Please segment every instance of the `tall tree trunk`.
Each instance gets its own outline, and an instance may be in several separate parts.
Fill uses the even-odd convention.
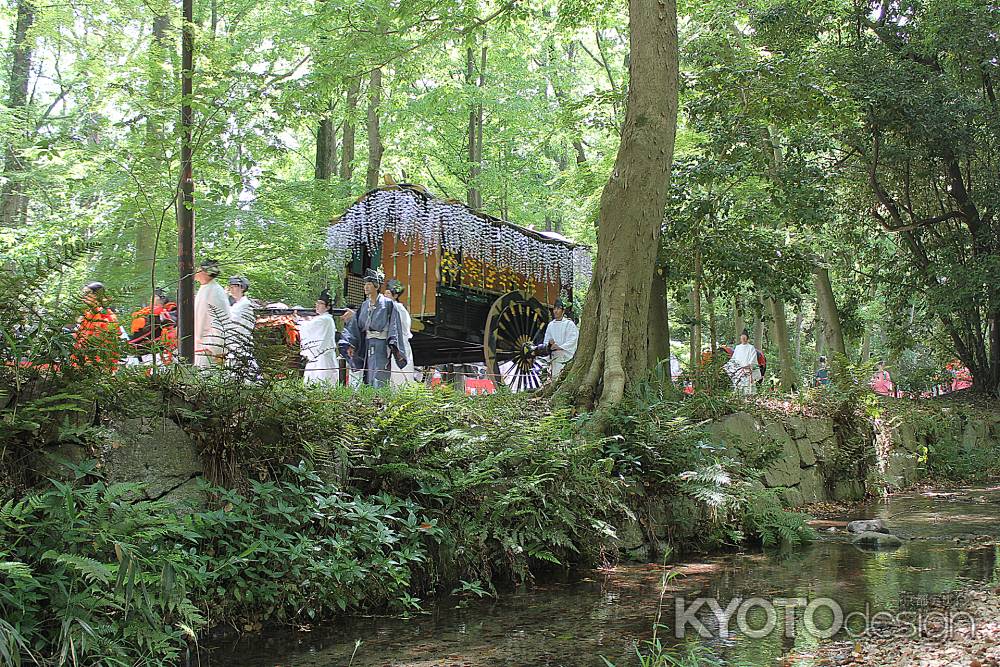
[[[601,197],[598,231],[598,252],[592,285],[586,302],[577,352],[559,387],[559,393],[583,409],[616,404],[623,398],[626,387],[646,373],[649,363],[648,340],[651,279],[659,249],[663,213],[667,199],[676,127],[678,70],[676,0],[629,0],[630,54],[630,83],[621,139],[615,163]]]
[[[166,37],[169,26],[169,15],[165,11],[153,17],[150,50],[148,57],[147,69],[149,78],[147,93],[153,110],[146,115],[145,140],[145,159],[155,164],[152,173],[159,174],[165,172],[163,161],[165,136],[155,110],[159,105],[164,84],[164,65],[169,63],[171,45]],[[159,223],[150,212],[138,216],[135,231],[135,267],[137,278],[152,290],[155,280],[154,271],[156,259]]]
[[[839,311],[836,304],[828,269],[817,265],[814,269],[814,279],[817,295],[817,304],[822,314],[827,341],[830,345],[830,352],[846,356],[846,349],[840,320]]]
[[[761,309],[763,308],[763,300],[760,300],[754,312],[754,320],[753,341],[754,345],[758,350],[762,350],[763,344],[763,334],[764,328]]]
[[[375,188],[379,183],[382,157],[384,149],[381,139],[379,114],[381,101],[382,87],[382,71],[379,67],[371,72],[369,84],[369,102],[367,116],[367,132],[369,157],[366,184],[368,189]]]
[[[191,102],[193,97],[194,45],[193,0],[182,0],[182,60],[181,103],[180,192],[181,200],[177,208],[178,238],[178,270],[179,274],[178,299],[178,350],[182,359],[189,364],[194,362],[194,249],[195,229],[194,206],[193,151],[192,135],[193,127],[193,111]]]
[[[696,252],[695,261],[695,280],[691,295],[691,301],[693,320],[691,331],[690,351],[692,368],[697,368],[703,346],[702,335],[703,310],[702,305],[701,262],[701,254]]]
[[[870,331],[871,323],[865,323],[865,330],[862,337],[861,346],[859,356],[859,361],[863,364],[868,362],[871,357],[871,333]]]
[[[795,359],[797,367],[801,367],[801,357],[802,339],[804,316],[801,302],[796,310],[795,331]]]
[[[778,348],[781,371],[781,385],[783,390],[787,392],[792,390],[796,382],[795,370],[793,364],[784,303],[778,299],[767,299],[771,316],[771,337]]]
[[[745,322],[743,309],[739,297],[734,298],[734,334],[733,341],[739,341],[739,338],[745,327]]]
[[[718,344],[718,334],[716,318],[714,293],[712,289],[706,285],[705,290],[705,296],[708,304],[709,326],[709,349],[714,351]]]
[[[648,340],[649,367],[653,367],[662,360],[669,358],[669,327],[667,310],[666,293],[667,286],[664,273],[660,268],[653,272],[650,290]]]
[[[864,323],[864,327],[859,355],[859,361],[863,364],[868,362],[871,357],[871,342],[874,324],[870,319]],[[875,298],[876,294],[875,285],[869,287],[867,294],[869,303]]]
[[[15,123],[23,126],[23,136],[28,136],[27,99],[29,76],[32,64],[33,48],[28,34],[34,23],[35,15],[33,0],[18,0],[11,53],[9,86],[6,106],[14,113]],[[5,182],[0,193],[0,227],[11,227],[25,221],[27,208],[27,199],[22,178],[25,168],[22,154],[18,147],[18,140],[13,140],[5,152],[3,174]]]
[[[328,180],[337,172],[337,134],[332,118],[328,115],[321,120],[318,127],[317,135],[314,177],[318,180]]]
[[[354,167],[356,136],[356,124],[355,116],[360,86],[360,79],[352,76],[347,82],[346,103],[346,108],[344,120],[342,151],[340,167],[340,180],[347,182],[351,181],[353,177]]]
[[[469,183],[467,190],[467,201],[469,206],[474,209],[481,209],[483,205],[482,196],[477,181],[481,173],[483,154],[483,106],[480,100],[471,105],[469,116],[468,139]],[[476,82],[476,68],[475,51],[471,45],[467,49],[467,84],[471,86]],[[487,57],[487,46],[482,46],[481,51],[481,60],[478,79],[478,86],[481,90],[485,84],[485,73]]]
[[[822,321],[818,305],[813,327],[815,339],[815,347],[817,356],[826,354],[827,346],[827,339],[825,333],[825,327]]]

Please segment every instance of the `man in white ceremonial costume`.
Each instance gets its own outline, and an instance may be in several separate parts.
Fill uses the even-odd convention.
[[[208,368],[216,366],[223,361],[226,352],[225,345],[227,330],[231,320],[229,299],[223,287],[215,280],[220,272],[218,261],[209,259],[202,262],[194,274],[194,278],[200,285],[194,304],[194,330],[195,366],[199,368]]]
[[[253,352],[253,334],[256,323],[256,316],[252,302],[247,294],[250,287],[249,279],[238,275],[230,278],[228,282],[228,291],[231,298],[230,315],[231,325],[226,342],[228,350],[227,360],[230,367],[248,372],[253,375],[258,375],[259,371]]]
[[[407,309],[400,299],[405,290],[404,284],[396,278],[388,280],[385,296],[393,300],[399,318],[401,337],[401,346],[407,360],[407,366],[400,368],[394,357],[390,359],[392,375],[390,381],[390,386],[399,387],[414,382],[414,365],[410,340],[413,335],[411,329],[411,317]]]
[[[762,377],[758,360],[758,352],[754,345],[749,342],[749,334],[745,329],[740,336],[740,342],[734,349],[733,355],[725,365],[725,369],[732,379],[734,388],[746,395],[756,394],[756,386]]]
[[[672,381],[676,383],[682,374],[682,368],[678,358],[672,352],[669,357],[669,361],[670,373]]]
[[[555,301],[553,308],[553,319],[548,323],[543,340],[543,347],[547,348],[550,353],[551,363],[551,376],[554,380],[559,376],[566,365],[573,357],[577,348],[579,333],[576,323],[566,316],[566,303],[560,298]]]
[[[335,387],[339,382],[339,362],[336,343],[336,326],[331,312],[332,300],[329,290],[324,289],[318,297],[315,306],[317,316],[303,321],[300,317],[297,323],[300,337],[300,354],[307,360],[303,379],[305,384],[327,384]]]

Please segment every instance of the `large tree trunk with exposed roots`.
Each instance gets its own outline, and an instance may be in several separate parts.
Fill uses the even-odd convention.
[[[577,353],[556,394],[583,410],[610,406],[622,399],[627,387],[645,374],[649,367],[648,341],[652,277],[659,247],[664,208],[668,194],[670,170],[676,127],[678,74],[676,0],[629,0],[630,48],[630,80],[625,118],[614,168],[601,196],[598,232],[598,251],[593,280],[581,319],[581,331]]]

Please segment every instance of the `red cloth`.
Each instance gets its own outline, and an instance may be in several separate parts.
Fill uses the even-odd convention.
[[[968,368],[963,365],[958,360],[954,360],[945,367],[954,374],[951,387],[952,391],[956,391],[971,388],[973,378]]]
[[[138,347],[141,354],[148,354],[154,351],[162,355],[162,363],[170,363],[177,346],[177,336],[175,318],[176,304],[171,301],[161,306],[152,307],[147,306],[136,311],[132,315],[130,330],[132,337],[128,342],[132,345]],[[157,345],[150,345],[150,339],[154,330],[149,321],[151,315],[155,322],[156,340]]]
[[[495,393],[496,389],[495,385],[492,380],[485,378],[469,378],[465,380],[465,391],[466,395],[490,394]]]

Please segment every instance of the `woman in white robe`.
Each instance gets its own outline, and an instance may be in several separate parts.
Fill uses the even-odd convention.
[[[328,290],[324,290],[319,296],[315,305],[317,316],[297,323],[300,337],[300,354],[307,360],[303,380],[307,384],[323,383],[334,386],[339,385],[339,362],[336,343],[336,327],[330,309],[333,300]]]
[[[725,366],[733,381],[734,389],[746,395],[756,394],[756,386],[762,377],[758,362],[758,351],[749,341],[749,334],[745,330],[740,337],[740,343],[735,348],[732,356]]]
[[[407,363],[405,367],[400,368],[394,358],[391,359],[391,374],[390,386],[399,387],[414,381],[414,365],[410,340],[412,336],[411,326],[412,322],[410,314],[400,299],[405,289],[402,283],[396,279],[390,279],[387,284],[385,295],[393,300],[400,322],[400,329],[403,334],[402,342]]]

